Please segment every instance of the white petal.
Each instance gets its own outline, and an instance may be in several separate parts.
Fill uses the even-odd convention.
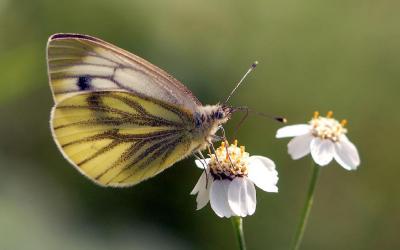
[[[357,149],[353,143],[349,141],[347,137],[344,135],[340,138],[340,142],[335,143],[335,153],[334,157],[339,164],[344,168],[348,170],[355,170],[358,166],[360,164],[360,160],[359,155]]]
[[[206,174],[207,173],[203,172],[199,179],[198,180],[198,181],[193,189],[190,194],[193,195],[197,194],[201,188],[205,188],[206,178]]]
[[[297,136],[303,135],[310,132],[311,128],[310,125],[306,124],[298,124],[296,125],[292,125],[283,127],[279,129],[278,130],[276,134],[276,138],[292,137]]]
[[[196,198],[197,206],[197,210],[198,210],[204,207],[208,203],[209,199],[209,192],[210,188],[209,188],[212,181],[212,177],[207,171],[207,175],[204,171],[190,194],[193,195],[198,194]]]
[[[311,154],[314,160],[318,165],[323,166],[324,166],[330,163],[333,158],[334,154],[334,144],[331,140],[325,139],[325,140],[318,138],[314,138],[311,142]]]
[[[206,168],[210,160],[210,158],[207,158],[201,161],[196,159],[195,162],[196,166],[201,169],[204,169],[205,166]]]
[[[196,198],[197,206],[197,210],[201,209],[202,208],[207,205],[207,204],[209,200],[209,196],[210,190],[209,186],[211,185],[211,176],[209,176],[208,179],[208,183],[204,183],[208,185],[206,186],[205,187],[200,189]]]
[[[226,179],[224,180],[217,180],[213,181],[213,182],[210,189],[210,203],[212,208],[219,217],[226,217],[228,218],[233,215],[228,202],[228,192],[229,186],[231,181]]]
[[[301,158],[310,153],[310,144],[313,138],[314,138],[311,134],[307,134],[295,137],[288,143],[288,152],[292,158],[292,159],[296,160]]]
[[[273,161],[266,157],[260,156],[251,156],[249,160],[248,173],[248,178],[256,185],[261,189],[267,192],[278,192],[278,188],[276,185],[278,181],[278,173],[275,168],[275,165]]]
[[[239,216],[244,217],[248,215],[252,215],[255,211],[256,207],[256,191],[254,185],[251,181],[246,178],[237,177],[231,181],[229,188],[228,195],[228,199],[230,207],[234,214]]]

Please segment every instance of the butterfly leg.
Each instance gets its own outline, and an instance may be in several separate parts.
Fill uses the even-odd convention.
[[[222,132],[222,136],[224,143],[225,141],[225,146],[228,158],[230,162],[232,167],[234,166],[230,156],[229,153],[228,148],[229,148],[228,144],[229,144],[226,138],[226,135],[225,130],[221,124],[219,127],[219,130],[223,131]]]
[[[218,129],[217,132],[221,130],[222,132],[222,136],[218,135],[212,135],[212,142],[222,141],[226,141],[226,134],[224,129],[222,125],[220,125],[219,127],[218,125]]]
[[[198,152],[201,157],[204,161],[205,163],[206,161],[206,159],[200,150],[199,152]]]
[[[212,142],[216,142],[223,141],[225,140],[223,136],[216,135],[212,135],[211,138]]]
[[[219,165],[220,163],[220,162],[216,153],[216,151],[213,144],[211,143],[209,143],[209,145],[208,149],[210,152],[210,153],[214,154],[215,157]]]
[[[214,154],[217,161],[220,166],[222,167],[222,166],[217,156],[216,151],[212,143],[210,143],[211,148],[213,153]],[[227,144],[229,143],[225,143],[226,150],[227,154],[227,156],[230,162],[232,167],[234,166],[229,154],[228,148]],[[226,139],[225,142],[227,142]]]
[[[215,147],[214,146],[212,142],[209,142],[209,146],[208,144],[207,148],[209,152],[209,155],[213,154],[214,155],[216,160],[218,164],[218,165],[222,167],[221,162],[220,162],[216,153]]]

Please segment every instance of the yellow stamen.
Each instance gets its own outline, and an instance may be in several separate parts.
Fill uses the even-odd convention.
[[[245,151],[245,147],[244,146],[240,146],[240,147],[241,154],[242,156]]]
[[[322,116],[318,117],[318,112],[314,112],[314,118],[310,120],[309,124],[312,126],[312,135],[319,138],[324,140],[328,139],[334,142],[340,141],[339,140],[341,136],[342,135],[347,133],[347,129],[345,127],[347,124],[347,120],[343,120],[339,122],[339,121],[333,118],[333,113],[334,112],[330,111],[328,112],[327,112],[326,116]]]
[[[313,117],[315,119],[317,119],[319,116],[319,112],[317,111],[315,111]]]
[[[237,147],[238,141],[239,140],[235,139],[234,142],[235,147]]]

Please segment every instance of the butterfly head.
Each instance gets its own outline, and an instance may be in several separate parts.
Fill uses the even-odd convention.
[[[223,105],[216,104],[218,105],[211,105],[203,106],[201,111],[200,112],[195,114],[195,127],[202,127],[217,126],[226,123],[230,118],[232,114],[237,109],[229,106]]]
[[[224,105],[220,105],[214,112],[212,115],[213,118],[221,124],[226,122],[230,119],[232,114],[236,111],[236,109],[232,107]]]

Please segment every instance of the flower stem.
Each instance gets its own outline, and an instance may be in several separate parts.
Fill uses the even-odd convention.
[[[232,220],[232,224],[234,228],[236,236],[238,241],[239,247],[240,250],[246,250],[246,246],[244,236],[243,228],[243,224],[242,217],[237,216],[233,216],[231,220]]]
[[[311,209],[313,203],[314,193],[319,173],[321,167],[313,163],[313,168],[312,175],[309,186],[307,197],[306,199],[306,203],[303,209],[300,222],[298,226],[295,238],[294,244],[292,249],[294,250],[298,250],[300,247],[307,223]]]

